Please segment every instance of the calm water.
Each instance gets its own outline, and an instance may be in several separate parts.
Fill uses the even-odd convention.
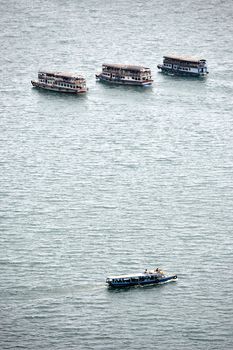
[[[60,350],[71,349],[180,349],[233,349],[232,237],[233,221],[233,60],[233,6],[230,1],[142,1],[52,0],[48,1],[0,0],[1,73],[0,196],[1,200],[0,219],[0,349]],[[95,74],[104,62],[141,64],[151,67],[155,85],[148,89],[107,86],[95,81]],[[89,93],[85,96],[77,97],[37,91],[31,88],[30,82],[41,68],[82,72],[87,78]],[[139,271],[157,266],[178,274],[179,281],[164,286],[110,291],[105,286],[106,275]],[[157,72],[157,64],[161,62],[163,55],[170,53],[202,56],[208,60],[209,76],[206,80],[184,79],[164,76]]]

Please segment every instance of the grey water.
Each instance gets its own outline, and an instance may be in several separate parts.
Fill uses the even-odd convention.
[[[224,0],[150,1],[44,0],[0,0],[0,38],[1,44],[0,67],[1,74],[0,100],[0,349],[60,350],[69,349],[144,349],[215,350],[233,348],[232,236],[233,224],[233,49],[232,2]],[[102,63],[123,63],[144,65],[152,69],[154,83],[152,88],[138,88],[107,85],[95,82],[95,75],[101,68]],[[81,73],[86,77],[89,90],[86,96],[70,96],[34,90],[29,81],[35,78],[39,69],[62,70]],[[107,275],[135,272],[158,266],[179,276],[177,282],[155,287],[108,290],[104,283]],[[191,55],[207,58],[209,73],[207,79],[191,79],[165,76],[158,72],[157,64],[162,62],[162,56],[169,53]]]

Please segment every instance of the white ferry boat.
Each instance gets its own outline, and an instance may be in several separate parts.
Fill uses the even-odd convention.
[[[163,63],[158,65],[157,67],[164,73],[171,75],[191,76],[196,77],[202,77],[207,75],[208,73],[206,61],[205,59],[199,59],[191,57],[169,55],[171,56],[164,56],[163,59]]]
[[[131,65],[115,64],[102,64],[102,72],[96,75],[96,79],[100,81],[117,84],[125,85],[144,86],[150,86],[153,82],[150,69],[142,66]]]
[[[38,73],[38,80],[32,80],[31,82],[33,86],[34,87],[60,92],[68,93],[79,94],[87,92],[86,81],[84,77],[78,74],[76,74],[65,72],[57,72],[41,71],[39,72]]]
[[[150,270],[146,269],[143,273],[139,273],[126,275],[113,276],[107,277],[106,282],[108,286],[118,288],[122,287],[139,286],[161,284],[177,280],[177,275],[169,275],[165,273],[165,272],[158,268]]]

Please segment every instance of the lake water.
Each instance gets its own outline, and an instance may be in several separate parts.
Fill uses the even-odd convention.
[[[155,1],[39,0],[1,0],[0,5],[1,74],[0,163],[0,348],[40,350],[94,349],[101,350],[124,348],[128,349],[227,350],[233,348],[232,236],[233,224],[233,28],[232,24],[233,6],[229,1]],[[86,76],[89,93],[85,96],[70,96],[38,91],[32,88],[30,82],[41,68],[79,72]],[[105,62],[116,63],[141,64],[151,68],[154,80],[153,88],[110,86],[95,82],[95,74]],[[105,279],[108,275],[141,271],[158,266],[179,276],[178,282],[160,286],[111,291],[106,288]],[[204,80],[164,76],[157,71],[157,64],[162,62],[163,55],[171,53],[199,56],[207,58],[210,75]]]

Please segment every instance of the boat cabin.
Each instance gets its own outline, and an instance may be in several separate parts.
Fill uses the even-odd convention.
[[[78,88],[76,87],[86,88],[86,83],[85,79],[81,75],[62,72],[50,72],[40,71],[38,74],[38,82],[50,85],[55,85],[61,87],[73,89]]]
[[[170,73],[180,75],[201,76],[208,74],[206,60],[202,58],[200,58],[200,59],[188,56],[181,56],[169,55],[163,57],[163,64],[158,64],[158,69],[162,69],[160,70],[165,73]]]
[[[130,78],[133,80],[150,80],[151,78],[151,70],[148,68],[140,66],[127,65],[115,64],[103,64],[102,67],[102,72],[106,74],[108,76],[116,77],[120,77],[121,79],[125,79]]]
[[[153,81],[152,78],[150,69],[146,67],[133,65],[115,64],[103,64],[102,67],[102,71],[101,73],[96,75],[96,78],[103,81],[107,81],[113,83],[121,84],[136,85],[151,85]]]

